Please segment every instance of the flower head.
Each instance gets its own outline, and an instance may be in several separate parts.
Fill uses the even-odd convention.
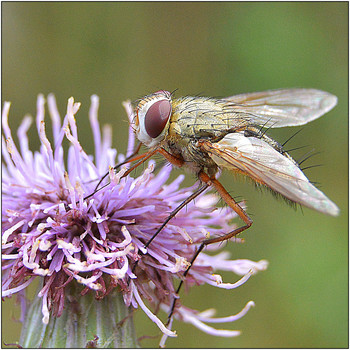
[[[111,166],[126,159],[124,155],[117,155],[117,151],[111,147],[111,130],[107,125],[101,132],[97,117],[98,97],[92,95],[89,115],[95,149],[95,158],[84,151],[78,139],[78,132],[75,117],[81,105],[70,98],[68,102],[67,111],[62,124],[54,97],[49,94],[47,102],[52,125],[53,143],[47,136],[44,118],[45,101],[43,96],[38,96],[36,124],[41,144],[40,151],[34,153],[29,150],[27,132],[33,119],[26,116],[18,130],[19,150],[15,145],[8,122],[10,104],[6,102],[2,111],[3,133],[3,185],[2,226],[3,298],[25,293],[25,289],[36,278],[41,278],[44,284],[38,295],[42,298],[43,323],[47,323],[50,317],[59,317],[64,309],[65,290],[74,280],[82,285],[81,293],[94,292],[97,298],[102,298],[116,288],[122,292],[126,305],[142,309],[158,326],[164,334],[162,345],[167,336],[175,336],[174,332],[165,326],[154,313],[159,307],[168,313],[176,293],[175,280],[180,280],[201,241],[211,235],[219,235],[235,228],[232,220],[237,215],[229,208],[216,209],[217,196],[209,193],[202,194],[197,201],[190,203],[172,219],[145,250],[144,246],[172,211],[196,189],[198,184],[188,188],[179,188],[184,175],[167,184],[172,166],[165,166],[155,175],[154,162],[150,161],[140,177],[124,176],[127,166],[116,172]],[[205,283],[221,288],[230,289],[238,287],[257,271],[266,269],[267,261],[229,260],[227,252],[211,255],[202,252],[195,261],[184,283],[186,287]],[[222,336],[236,336],[239,331],[217,330],[205,324],[212,322],[231,322],[243,316],[254,303],[250,301],[239,314],[223,318],[212,318],[213,310],[199,313],[178,303],[174,314],[175,318],[190,323],[210,334]],[[242,277],[235,283],[223,283],[220,276],[212,273],[219,269],[231,271]],[[109,170],[108,183],[91,197],[85,198],[93,192],[98,181]],[[134,147],[134,135],[130,127],[127,156],[131,154]],[[130,103],[126,101],[125,106],[130,121],[134,117]],[[219,249],[219,245],[207,246],[206,251],[214,252]],[[67,155],[62,144],[67,140],[69,145]]]

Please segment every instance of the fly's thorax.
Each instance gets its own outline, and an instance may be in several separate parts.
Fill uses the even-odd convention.
[[[148,147],[152,147],[156,146],[164,140],[168,132],[170,117],[172,113],[172,106],[171,93],[167,91],[162,90],[147,96],[140,100],[135,110],[135,117],[133,125],[137,138]]]
[[[170,121],[169,134],[176,134],[182,137],[186,137],[194,139],[205,138],[216,138],[221,137],[226,133],[237,128],[240,128],[246,124],[246,122],[230,109],[229,110],[227,101],[212,98],[198,97],[191,97],[187,96],[174,100],[172,104],[173,108],[173,112]]]

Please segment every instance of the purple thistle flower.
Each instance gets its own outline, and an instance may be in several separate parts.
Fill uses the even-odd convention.
[[[214,236],[233,230],[235,226],[231,220],[237,216],[229,207],[217,209],[218,196],[206,192],[181,211],[170,221],[145,251],[144,246],[171,212],[197,188],[198,184],[187,188],[179,188],[184,176],[180,176],[170,184],[166,184],[171,171],[171,166],[164,166],[157,174],[153,173],[155,161],[150,161],[147,167],[139,177],[123,176],[128,166],[116,173],[112,166],[126,158],[111,147],[111,129],[106,125],[101,132],[97,117],[98,97],[92,96],[89,116],[95,147],[95,157],[86,154],[79,141],[75,117],[81,105],[70,98],[62,125],[54,97],[49,94],[47,102],[52,125],[53,139],[52,144],[46,134],[44,118],[44,97],[40,95],[37,102],[36,125],[41,143],[40,152],[29,151],[27,132],[33,119],[26,116],[18,130],[19,150],[15,145],[8,123],[10,103],[5,102],[2,114],[3,132],[3,161],[2,240],[2,297],[24,296],[26,288],[37,276],[43,280],[43,286],[38,295],[42,300],[42,322],[48,323],[50,317],[58,317],[63,313],[66,288],[75,280],[83,286],[81,295],[93,290],[97,298],[102,298],[118,287],[122,294],[126,305],[142,309],[163,333],[162,346],[167,336],[176,336],[154,313],[160,308],[168,312],[175,296],[176,280],[180,280],[201,241],[210,235]],[[185,289],[206,283],[219,288],[232,289],[244,283],[253,274],[267,268],[267,261],[229,260],[227,252],[210,255],[202,252],[196,260],[185,280]],[[250,300],[239,314],[222,318],[213,318],[213,309],[200,313],[182,305],[179,299],[174,315],[176,319],[192,324],[203,331],[213,335],[229,337],[238,335],[239,331],[213,329],[205,323],[231,322],[242,317],[254,303]],[[231,271],[241,277],[236,283],[223,283],[219,275],[213,274],[217,270]],[[97,192],[89,199],[83,199],[93,192],[97,182],[109,168],[109,184]],[[135,133],[129,127],[128,157],[134,148]],[[130,121],[134,118],[130,102],[123,103]],[[219,244],[207,246],[206,251],[214,253],[219,249]],[[68,155],[64,153],[63,142],[69,141]],[[136,260],[137,266],[133,272]]]

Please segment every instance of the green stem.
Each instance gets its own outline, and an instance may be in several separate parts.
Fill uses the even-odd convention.
[[[123,299],[122,294],[116,291],[111,293],[107,296],[100,300],[96,300],[92,291],[83,296],[77,293],[76,288],[72,288],[66,292],[65,306],[62,314],[59,318],[51,316],[48,324],[46,326],[42,321],[42,314],[41,310],[42,302],[42,298],[35,297],[28,311],[23,327],[19,344],[25,348],[83,348],[87,347],[108,348],[133,348],[138,347],[135,335],[131,311],[125,305]]]

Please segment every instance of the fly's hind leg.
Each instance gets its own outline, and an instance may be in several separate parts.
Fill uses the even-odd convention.
[[[202,172],[199,175],[200,180],[209,185],[212,185],[217,191],[226,204],[234,210],[243,221],[246,224],[222,236],[212,238],[208,239],[203,242],[204,245],[208,245],[214,243],[221,242],[229,239],[237,235],[247,229],[252,225],[253,221],[234,199],[225,189],[221,183],[214,177],[209,177],[206,173]]]
[[[244,221],[245,225],[235,229],[221,236],[210,238],[203,241],[200,245],[198,249],[191,260],[189,266],[184,273],[182,278],[176,291],[176,295],[178,295],[185,279],[196,259],[205,246],[215,243],[222,242],[231,238],[237,235],[247,229],[252,225],[253,221],[240,206],[225,189],[219,181],[214,177],[210,177],[202,171],[198,175],[199,179],[204,183],[209,186],[213,186],[217,191],[226,204],[236,212],[243,221]],[[174,298],[168,317],[167,325],[169,325],[176,306],[177,298]]]

